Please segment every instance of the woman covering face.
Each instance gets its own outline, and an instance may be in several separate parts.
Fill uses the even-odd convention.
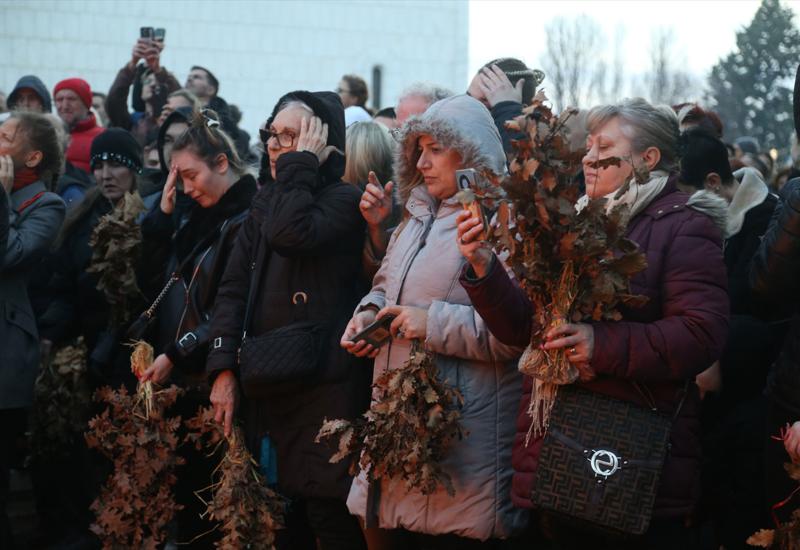
[[[360,190],[343,182],[345,139],[344,111],[339,97],[332,92],[297,91],[282,97],[260,133],[268,161],[260,175],[262,185],[239,235],[215,303],[211,331],[215,344],[208,357],[207,370],[215,375],[211,398],[219,419],[230,430],[240,389],[248,398],[248,408],[240,412],[246,419],[248,440],[257,448],[274,448],[277,455],[277,490],[293,499],[293,507],[304,511],[309,524],[290,525],[287,537],[306,536],[310,531],[322,547],[363,548],[364,542],[356,519],[348,513],[344,501],[350,482],[347,463],[331,464],[329,451],[313,441],[325,418],[357,418],[369,400],[369,367],[340,349],[337,341],[366,285],[360,276],[365,224],[358,210]],[[242,353],[237,360],[247,308],[252,312],[246,330],[247,342],[295,330],[314,344],[293,346],[281,352],[267,350],[255,357]],[[291,366],[287,381],[279,382],[248,375]],[[318,357],[312,359],[302,352],[310,347],[318,350]],[[293,368],[302,363],[303,374]]]

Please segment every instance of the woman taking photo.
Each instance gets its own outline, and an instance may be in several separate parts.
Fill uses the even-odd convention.
[[[267,436],[277,455],[277,490],[292,500],[287,529],[278,534],[280,548],[315,548],[315,537],[323,548],[359,549],[365,545],[357,522],[348,512],[344,503],[351,481],[346,463],[330,464],[332,450],[313,441],[325,418],[355,418],[363,412],[369,400],[370,371],[366,363],[354,359],[338,346],[339,338],[366,284],[360,274],[365,225],[358,209],[360,193],[357,187],[343,182],[345,137],[343,106],[335,93],[297,91],[280,98],[262,133],[269,161],[263,185],[238,236],[217,295],[212,320],[213,343],[206,368],[214,379],[211,400],[226,431],[230,431],[240,386],[246,399],[242,414],[248,441],[255,455]],[[274,336],[289,333],[293,336],[275,338],[277,345],[254,355],[248,353],[248,345],[259,346]],[[282,344],[298,341],[305,342],[289,349]]]
[[[456,169],[472,168],[483,178],[503,175],[506,161],[501,139],[489,113],[480,102],[464,94],[438,101],[419,117],[412,118],[404,125],[396,170],[399,194],[408,217],[395,231],[371,291],[361,301],[341,340],[342,346],[357,356],[375,356],[374,379],[387,370],[402,368],[416,339],[432,354],[441,380],[456,386],[464,399],[459,422],[467,436],[454,442],[441,466],[451,476],[456,496],[451,498],[443,487],[428,496],[416,490],[407,491],[403,479],[382,479],[379,491],[370,488],[363,471],[355,480],[348,499],[349,509],[367,523],[372,523],[367,504],[369,490],[380,495],[373,508],[380,530],[366,529],[371,548],[479,548],[485,540],[511,537],[525,529],[527,520],[523,511],[514,509],[509,499],[515,409],[521,389],[521,378],[515,366],[522,349],[503,345],[491,335],[458,282],[464,261],[455,243],[456,217],[463,207],[457,198]],[[392,342],[377,350],[364,341],[352,342],[353,336],[377,319],[389,314],[397,316],[391,324]]]
[[[238,231],[246,216],[256,190],[255,178],[246,172],[230,139],[220,128],[216,114],[212,110],[196,114],[185,131],[176,138],[171,153],[171,166],[160,203],[142,222],[144,268],[151,267],[140,274],[150,280],[150,295],[153,299],[166,289],[163,299],[154,311],[156,322],[155,348],[157,357],[141,378],[162,384],[171,379],[186,391],[178,400],[178,413],[184,418],[192,417],[208,403],[210,388],[204,371],[210,339],[210,319],[212,306]],[[207,486],[216,463],[189,445],[181,448],[187,463],[181,470],[176,487],[176,497],[183,507],[177,514],[179,543],[189,541],[210,529],[211,525],[199,517],[206,507],[193,493]],[[179,180],[182,184],[184,194],[194,202],[186,222],[178,228],[175,221],[176,189]],[[193,541],[193,547],[213,547],[212,536]]]
[[[677,190],[676,161],[678,122],[672,111],[655,107],[638,98],[614,105],[593,108],[588,115],[588,150],[583,160],[588,200],[613,197],[634,171],[630,161],[650,172],[649,181],[641,185],[633,183],[619,200],[630,206],[631,217],[626,232],[646,256],[647,268],[632,278],[630,292],[650,298],[642,308],[621,307],[622,320],[615,322],[567,323],[547,332],[545,349],[567,348],[569,361],[595,380],[580,384],[584,389],[643,405],[647,403],[631,381],[645,387],[659,410],[671,414],[680,411],[670,430],[670,451],[663,468],[650,527],[642,541],[621,542],[593,534],[554,518],[551,523],[553,536],[562,548],[689,548],[692,535],[685,526],[699,493],[700,440],[698,416],[700,400],[694,378],[719,358],[727,335],[729,305],[721,246],[722,234],[711,218],[685,206],[689,196]],[[458,244],[469,263],[461,282],[495,337],[510,345],[528,345],[532,331],[532,306],[524,292],[513,283],[492,251],[478,240],[479,223],[466,214],[459,217]],[[533,437],[527,447],[524,442],[531,420],[527,413],[533,383],[526,377],[513,458],[515,474],[512,496],[515,506],[530,508],[542,439]],[[597,169],[599,161],[614,157],[624,160],[619,164]]]

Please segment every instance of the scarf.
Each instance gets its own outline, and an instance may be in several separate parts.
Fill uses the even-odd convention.
[[[625,204],[629,206],[628,220],[632,218],[649,206],[653,199],[662,192],[666,185],[669,178],[668,172],[660,170],[655,170],[650,173],[650,178],[645,184],[637,184],[633,181],[625,192],[618,196],[619,190],[612,191],[603,197],[607,199],[606,212],[610,212],[614,207],[621,204]],[[588,205],[590,199],[587,195],[583,195],[576,203],[575,208],[579,212]]]
[[[12,189],[12,192],[16,192],[38,181],[39,177],[35,169],[31,168],[25,167],[15,173],[14,181]]]

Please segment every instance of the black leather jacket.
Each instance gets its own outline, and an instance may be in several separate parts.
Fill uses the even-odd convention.
[[[230,188],[215,206],[205,209],[195,205],[184,224],[175,230],[175,217],[164,214],[157,205],[142,222],[145,252],[140,277],[142,287],[147,289],[151,300],[157,297],[171,277],[175,276],[177,280],[165,295],[156,312],[155,334],[151,335],[156,353],[165,353],[178,368],[173,373],[173,377],[189,376],[204,372],[209,340],[209,322],[216,293],[239,229],[246,217],[257,188],[255,178],[246,174]]]

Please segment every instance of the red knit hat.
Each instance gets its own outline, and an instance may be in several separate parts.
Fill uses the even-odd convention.
[[[53,94],[54,97],[61,89],[68,89],[74,91],[80,98],[87,108],[92,108],[92,92],[89,84],[85,80],[78,78],[69,78],[61,81],[55,86]]]

